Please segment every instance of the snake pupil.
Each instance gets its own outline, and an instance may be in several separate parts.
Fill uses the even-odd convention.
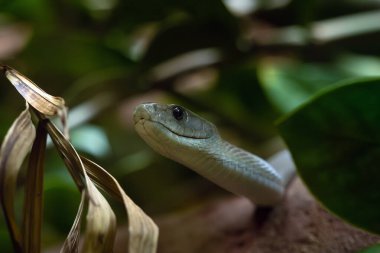
[[[173,106],[172,113],[173,115],[176,120],[182,120],[184,116],[184,110],[180,107],[179,106],[175,106],[174,108]]]

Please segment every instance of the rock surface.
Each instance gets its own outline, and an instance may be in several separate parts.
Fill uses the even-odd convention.
[[[288,189],[286,196],[281,204],[269,211],[263,211],[254,207],[247,199],[240,197],[233,197],[204,204],[197,208],[180,213],[175,213],[154,219],[160,227],[160,236],[158,248],[158,252],[165,253],[185,253],[206,252],[210,253],[219,252],[234,253],[253,252],[257,253],[276,252],[309,253],[332,252],[336,253],[355,252],[380,241],[380,237],[362,231],[343,222],[323,209],[308,192],[298,177],[293,182]]]

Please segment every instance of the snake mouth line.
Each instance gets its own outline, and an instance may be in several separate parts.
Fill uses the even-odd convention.
[[[144,122],[150,122],[151,123],[157,124],[163,127],[169,131],[170,132],[178,136],[190,139],[194,139],[198,140],[209,139],[207,138],[199,138],[192,136],[181,134],[178,133],[174,131],[162,123],[157,121],[152,120],[144,118],[141,118],[135,122],[135,125],[139,124],[137,123],[142,123],[142,125],[144,125]],[[140,121],[145,121],[143,122]]]

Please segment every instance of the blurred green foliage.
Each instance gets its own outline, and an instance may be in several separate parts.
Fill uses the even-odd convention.
[[[90,123],[97,126],[86,131],[84,127],[73,132],[73,141],[87,155],[91,156],[118,178],[128,194],[150,215],[185,207],[217,192],[217,188],[188,170],[153,153],[134,133],[130,115],[135,105],[152,100],[181,103],[214,121],[230,140],[261,155],[269,155],[280,146],[269,150],[260,148],[263,143],[277,135],[273,120],[299,106],[320,90],[339,80],[351,77],[380,75],[380,27],[367,32],[365,25],[354,31],[352,26],[344,26],[344,22],[357,14],[364,20],[371,18],[367,14],[380,15],[380,2],[371,0],[309,1],[296,0],[270,1],[258,0],[150,1],[92,0],[66,1],[16,0],[8,1],[0,0],[0,61],[13,67],[29,77],[49,93],[64,97],[71,109],[95,100],[87,110],[87,114],[69,118],[79,124]],[[70,208],[77,205],[78,200],[73,183],[55,155],[47,161],[46,188],[46,230],[52,232],[45,235],[45,242],[51,242],[49,234],[65,236],[72,221]],[[4,136],[8,128],[23,106],[22,99],[15,99],[18,95],[7,81],[1,76],[0,109],[0,136]],[[330,22],[345,17],[343,26],[326,25],[332,29],[337,29],[333,35],[345,31],[341,37],[329,35],[318,22]],[[1,252],[6,246],[2,225],[0,230]],[[108,99],[98,101],[99,95],[105,95]],[[247,4],[239,7],[238,2]]]
[[[378,244],[373,246],[360,251],[360,252],[357,253],[376,253],[380,252],[380,245]]]

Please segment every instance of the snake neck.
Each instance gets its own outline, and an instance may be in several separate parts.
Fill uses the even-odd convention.
[[[277,172],[264,160],[252,154],[229,143],[218,137],[209,142],[205,145],[192,150],[182,157],[179,162],[190,168],[217,184],[238,195],[242,195],[248,198],[255,203],[261,205],[274,205],[281,199],[284,190],[283,183]]]

